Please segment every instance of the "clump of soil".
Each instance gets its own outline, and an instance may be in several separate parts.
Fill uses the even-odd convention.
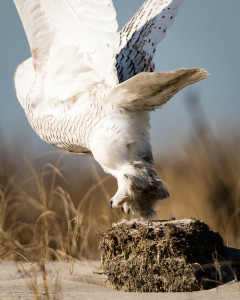
[[[125,221],[115,224],[108,228],[106,232],[100,234],[100,247],[103,272],[107,275],[108,281],[111,285],[120,290],[136,292],[183,291],[193,291],[211,288],[217,285],[221,282],[233,280],[240,269],[239,263],[235,272],[229,264],[222,264],[225,251],[222,238],[219,234],[214,232],[204,223],[200,221],[192,219],[184,219],[186,220],[162,221]]]

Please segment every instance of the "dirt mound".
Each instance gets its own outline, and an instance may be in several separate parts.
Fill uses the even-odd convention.
[[[177,291],[193,291],[211,288],[221,283],[234,279],[239,272],[240,268],[239,264],[232,265],[224,259],[226,253],[222,238],[219,234],[214,232],[204,223],[200,221],[192,219],[184,219],[186,220],[164,221],[124,221],[113,225],[105,232],[100,234],[100,246],[103,272],[104,271],[108,278],[108,282],[117,289],[127,291],[142,292]]]

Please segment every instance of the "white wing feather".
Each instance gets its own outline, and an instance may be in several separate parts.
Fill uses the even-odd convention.
[[[16,70],[14,78],[15,86],[17,97],[22,107],[25,108],[25,102],[34,84],[35,78],[35,71],[33,66],[33,62],[32,58],[29,58],[18,66],[17,70]]]
[[[14,0],[25,29],[32,53],[33,63],[36,74],[35,84],[41,92],[41,102],[46,102],[52,104],[66,101],[78,94],[84,93],[88,88],[99,83],[103,83],[108,86],[112,87],[116,82],[116,76],[114,70],[115,59],[114,56],[115,51],[114,48],[118,40],[116,14],[111,0]],[[20,85],[16,82],[17,94],[23,94],[18,91]],[[20,100],[23,104],[25,100]]]
[[[120,33],[120,43],[117,58],[117,69],[119,81],[122,82],[141,72],[153,72],[155,68],[153,61],[153,57],[158,43],[165,37],[167,30],[173,23],[178,11],[179,6],[182,4],[183,0],[146,0],[142,6],[129,22],[123,28]]]

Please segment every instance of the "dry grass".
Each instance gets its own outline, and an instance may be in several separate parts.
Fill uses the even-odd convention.
[[[44,259],[41,259],[38,263],[26,265],[19,262],[17,268],[21,276],[25,281],[29,291],[31,291],[33,296],[36,300],[60,300],[64,298],[61,294],[62,290],[61,283],[59,278],[59,274],[56,269],[52,273],[52,271],[46,263]]]
[[[166,180],[169,187],[171,197],[169,202],[169,206],[173,216],[178,219],[188,217],[194,217],[204,221],[212,228],[220,233],[224,240],[226,245],[240,248],[240,162],[239,149],[234,145],[236,140],[233,136],[231,139],[225,137],[220,140],[213,140],[209,137],[202,137],[196,136],[185,148],[182,156],[177,159],[168,157],[165,161],[165,165],[161,171],[162,177]]]
[[[210,227],[219,232],[222,236],[226,245],[234,247],[240,248],[240,157],[239,153],[240,149],[240,135],[238,131],[230,130],[221,131],[220,137],[213,133],[197,99],[189,97],[191,102],[190,111],[192,118],[192,124],[194,129],[191,138],[182,147],[178,149],[178,153],[170,154],[166,155],[163,159],[164,163],[159,168],[162,177],[167,182],[170,192],[171,197],[168,206],[172,213],[177,219],[189,217],[194,217],[207,223]]]
[[[32,160],[27,159],[23,164],[19,157],[9,157],[8,151],[2,147],[0,155],[0,260],[25,258],[31,261],[43,259],[47,260],[54,259],[70,261],[70,272],[75,258],[99,258],[98,241],[96,234],[99,230],[103,230],[114,220],[121,218],[120,212],[109,210],[109,200],[116,190],[116,182],[110,176],[106,176],[92,160],[70,155],[63,156],[62,152],[51,153],[40,156]],[[239,136],[232,132],[217,138],[211,132],[206,121],[199,122],[199,110],[193,124],[195,129],[190,140],[183,145],[181,149],[170,154],[156,158],[157,169],[169,188],[171,196],[169,200],[160,202],[158,206],[158,217],[170,217],[169,212],[164,215],[164,211],[171,212],[173,216],[177,218],[194,217],[204,221],[211,227],[220,232],[226,244],[235,247],[240,247],[240,158],[239,154],[240,144]],[[204,121],[204,116],[200,115],[200,119]],[[24,153],[19,149],[15,153]]]
[[[61,163],[63,158],[62,154],[58,152],[54,158],[54,165],[49,163],[44,164],[42,156],[31,161],[27,160],[25,164],[16,172],[12,175],[9,175],[6,169],[1,171],[1,177],[0,202],[1,206],[0,217],[0,254],[1,260],[7,259],[26,259],[31,261],[38,260],[42,258],[48,260],[53,259],[69,261],[72,266],[69,267],[72,273],[74,259],[89,258],[93,258],[97,256],[99,252],[97,245],[97,239],[96,234],[98,230],[107,226],[111,222],[113,216],[118,217],[116,212],[112,217],[108,204],[110,199],[105,184],[111,183],[109,176],[105,176],[101,180],[96,167],[92,164],[93,169],[92,174],[95,179],[95,183],[82,185],[77,182],[74,186],[65,179],[61,172]],[[39,159],[43,165],[42,171],[37,171]],[[72,198],[64,187],[66,185],[73,194]],[[44,158],[49,159],[48,154]],[[93,203],[94,198],[97,203]],[[79,192],[80,197],[76,196]],[[83,172],[87,173],[85,169]]]

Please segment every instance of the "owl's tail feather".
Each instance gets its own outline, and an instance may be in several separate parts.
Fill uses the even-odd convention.
[[[174,95],[185,87],[201,80],[209,76],[209,74],[206,70],[197,68],[186,69],[183,68],[168,72],[162,72],[158,73],[154,72],[150,73],[146,72],[139,73],[130,79],[117,86],[111,90],[107,98],[111,103],[121,108],[129,110],[146,110],[151,111],[161,106],[171,99]]]

